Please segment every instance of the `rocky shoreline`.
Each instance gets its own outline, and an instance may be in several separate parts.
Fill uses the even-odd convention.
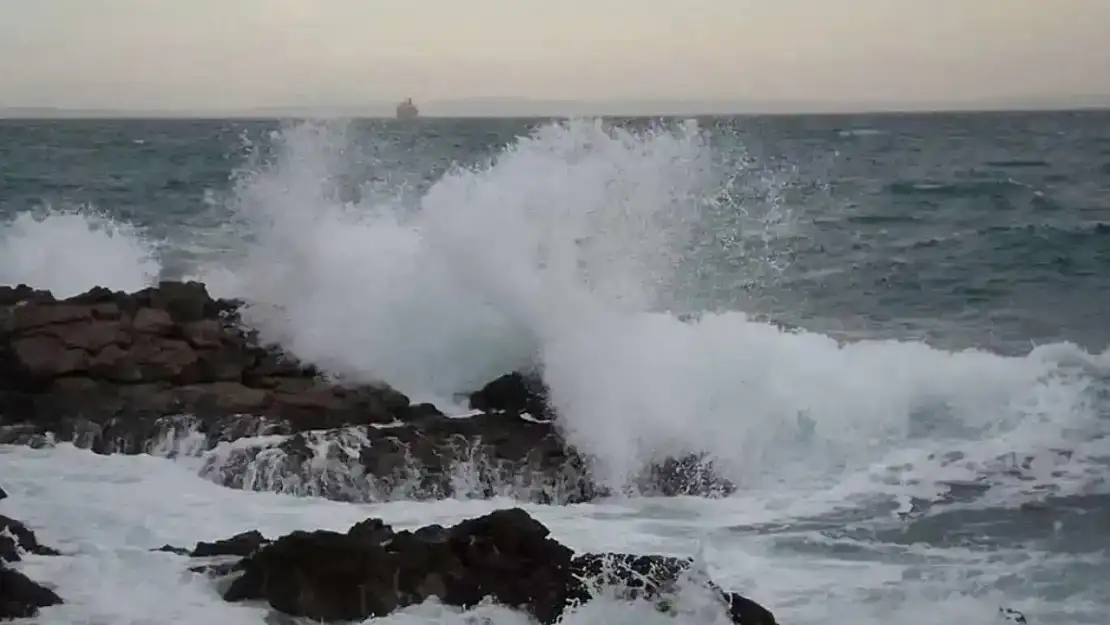
[[[541,503],[577,503],[612,494],[592,479],[589,461],[562,438],[557,417],[546,404],[542,380],[511,372],[469,395],[473,413],[465,418],[449,417],[431,404],[417,404],[385,383],[355,385],[332,379],[274,345],[265,345],[239,318],[240,301],[211,298],[203,283],[165,282],[131,294],[99,288],[62,300],[27,286],[0,287],[0,444],[46,445],[64,441],[101,453],[205,456],[200,475],[228,487],[324,497],[345,501],[506,496]],[[647,468],[633,486],[641,494],[716,496],[735,489],[696,456],[669,459]]]
[[[550,537],[548,528],[517,507],[470,519],[448,528],[436,525],[398,532],[376,517],[360,521],[346,531],[296,531],[271,541],[256,530],[221,540],[198,543],[192,550],[165,545],[160,550],[190,559],[182,567],[209,578],[225,602],[260,602],[279,614],[322,622],[343,622],[385,616],[403,608],[434,599],[451,606],[469,608],[488,600],[522,611],[545,625],[557,622],[565,612],[603,593],[620,600],[650,601],[657,611],[675,613],[680,590],[690,587],[703,594],[699,601],[717,605],[734,623],[745,625],[776,625],[772,612],[742,595],[720,589],[687,559],[653,555],[578,554]],[[25,554],[59,557],[67,556],[40,544],[32,531],[18,521],[0,515],[0,620],[34,617],[44,608],[64,602],[54,590],[27,577],[8,564],[19,562]]]
[[[99,288],[63,300],[27,286],[0,287],[0,444],[46,446],[65,441],[100,454],[190,455],[201,459],[200,475],[227,487],[319,496],[344,501],[509,496],[519,500],[557,504],[589,501],[612,494],[592,479],[589,461],[564,439],[540,378],[509,372],[470,395],[471,415],[451,418],[430,404],[417,404],[385,383],[353,384],[333,379],[274,345],[265,345],[239,318],[242,302],[211,298],[202,283],[164,282],[131,294]],[[488,598],[524,610],[543,623],[553,623],[565,609],[593,596],[592,583],[618,587],[620,597],[657,600],[659,609],[669,609],[665,597],[690,569],[690,561],[658,556],[575,553],[548,537],[548,529],[521,510],[511,508],[453,526],[396,532],[377,519],[364,520],[347,532],[298,532],[270,541],[256,532],[191,549],[189,557],[236,556],[238,560],[197,564],[192,569],[218,578],[227,601],[262,600],[281,613],[332,621],[380,615],[435,597],[449,605],[470,606]],[[58,556],[19,521],[0,515],[0,619],[26,617],[64,600],[53,590],[22,575],[17,564],[25,554]],[[669,459],[648,468],[634,487],[645,494],[710,496],[731,493],[734,487],[693,456]],[[753,602],[705,583],[734,621],[754,625],[774,624],[771,614]]]
[[[41,608],[62,603],[62,599],[52,590],[30,579],[19,571],[8,565],[22,561],[23,554],[29,554],[49,556],[58,555],[57,551],[39,544],[36,535],[22,523],[0,514],[0,620],[31,617],[36,615]],[[0,500],[7,499],[7,493],[0,487]]]

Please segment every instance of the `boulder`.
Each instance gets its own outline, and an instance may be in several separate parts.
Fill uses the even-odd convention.
[[[241,414],[272,421],[289,432],[373,423],[389,423],[408,416],[409,399],[386,385],[341,385],[325,379],[319,371],[272,346],[263,345],[239,324],[235,303],[211,298],[202,283],[161,282],[155,287],[129,294],[98,288],[63,301],[25,286],[0,288],[0,427],[7,426],[9,433],[0,438],[22,440],[50,432],[55,438],[77,442],[100,452],[147,452],[160,428],[151,426],[156,419],[176,414],[194,415],[210,438],[210,446],[230,436],[228,428],[242,435]]]
[[[54,591],[30,579],[23,574],[0,563],[0,620],[27,618],[37,615],[40,608],[59,604],[63,601]]]
[[[39,543],[34,533],[19,521],[0,515],[0,620],[31,617],[37,615],[40,608],[62,603],[62,599],[52,590],[28,578],[20,572],[9,567],[8,563],[20,561],[25,553],[40,555],[58,555],[58,552]]]
[[[570,503],[590,501],[605,493],[592,481],[586,461],[567,443],[552,424],[527,421],[511,415],[483,414],[463,419],[431,414],[420,421],[389,427],[353,427],[272,437],[253,444],[238,443],[209,454],[201,471],[202,476],[229,487],[360,502],[406,499],[419,500],[452,497],[486,498],[500,495],[542,503]]]
[[[538,419],[552,419],[554,414],[547,403],[548,390],[541,377],[534,373],[513,372],[495,379],[479,390],[469,394],[469,408],[486,412],[507,412],[520,415],[526,414]]]
[[[223,596],[226,601],[263,601],[282,614],[320,621],[351,621],[384,616],[402,608],[434,598],[450,606],[471,607],[488,600],[523,611],[546,625],[558,621],[565,610],[607,591],[621,599],[652,601],[660,611],[672,611],[677,589],[683,582],[701,585],[723,613],[743,625],[775,625],[773,614],[750,599],[723,590],[693,570],[692,560],[650,555],[608,554],[577,554],[551,537],[548,528],[521,509],[513,507],[464,521],[448,529],[434,524],[414,531],[395,531],[379,519],[367,519],[344,531],[297,531],[270,542],[264,541],[233,565],[206,569],[210,574],[231,576]]]

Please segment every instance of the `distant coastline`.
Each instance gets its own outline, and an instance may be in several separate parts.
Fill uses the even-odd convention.
[[[837,115],[1004,112],[1096,111],[1110,109],[1110,95],[1047,99],[1034,98],[990,101],[915,103],[898,102],[872,103],[777,101],[644,100],[638,101],[569,101],[514,98],[487,98],[429,101],[421,107],[420,116],[430,118],[504,117],[509,118],[559,118],[583,116],[626,117],[711,116]],[[317,106],[274,106],[232,109],[179,109],[73,108],[42,106],[0,107],[0,119],[203,119],[346,118],[396,119],[396,103],[375,102],[363,105]]]

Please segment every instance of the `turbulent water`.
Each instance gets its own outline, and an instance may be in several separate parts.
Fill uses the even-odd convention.
[[[26,282],[68,296],[97,284],[130,291],[161,277],[203,278],[215,293],[246,298],[252,323],[302,356],[340,374],[387,380],[413,397],[449,406],[453,396],[520,366],[540,365],[571,442],[595,456],[603,479],[619,486],[653,457],[706,450],[741,489],[724,500],[625,498],[589,505],[528,508],[571,547],[703,556],[715,579],[769,606],[784,624],[916,625],[1000,622],[999,606],[1021,609],[1033,624],[1105,623],[1110,601],[1110,323],[1110,114],[1045,114],[755,118],[647,121],[426,120],[415,124],[194,121],[0,122],[0,283]],[[202,480],[187,460],[97,455],[63,446],[53,449],[1,448],[6,511],[37,528],[43,541],[78,555],[27,562],[31,576],[56,584],[68,603],[42,613],[55,623],[257,623],[263,611],[223,603],[208,583],[184,573],[174,556],[146,549],[221,537],[256,526],[271,536],[297,528],[343,528],[371,514],[406,527],[460,519],[512,502],[467,500],[363,506],[225,489]],[[523,623],[523,617],[491,606],[465,613],[425,604],[384,621]],[[664,617],[600,600],[565,618],[568,623],[648,623]],[[682,619],[700,625],[712,618],[690,604]]]

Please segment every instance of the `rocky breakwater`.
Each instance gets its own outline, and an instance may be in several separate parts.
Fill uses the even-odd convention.
[[[0,620],[31,617],[37,615],[40,608],[59,604],[63,601],[54,591],[32,580],[12,566],[23,560],[24,555],[49,556],[58,555],[58,552],[39,543],[35,534],[21,522],[0,514]],[[7,494],[0,487],[0,500],[7,498]]]
[[[546,403],[542,381],[517,374],[506,375],[470,396],[474,413],[466,418],[447,417],[430,404],[416,404],[386,384],[349,384],[328,377],[275,346],[265,345],[240,319],[241,302],[211,298],[201,283],[165,282],[131,294],[99,288],[62,300],[26,286],[0,288],[0,444],[48,445],[60,440],[101,453],[189,454],[205,458],[200,474],[225,486],[354,501],[502,495],[546,503],[582,502],[608,493],[591,479],[588,462],[564,440]],[[729,493],[732,485],[708,475],[696,457],[662,462],[648,470],[638,486],[640,492],[668,495]]]
[[[689,609],[715,609],[742,625],[775,625],[773,613],[746,597],[720,589],[687,559],[652,555],[610,554],[578,554],[550,537],[548,528],[517,507],[470,519],[449,528],[433,525],[410,531],[395,531],[379,519],[367,519],[344,531],[298,531],[271,541],[254,531],[214,543],[199,543],[192,552],[167,546],[162,549],[212,560],[190,568],[216,578],[225,601],[263,601],[279,613],[319,621],[351,621],[383,616],[433,598],[450,606],[471,607],[488,600],[523,611],[544,625],[556,622],[565,611],[601,595],[628,601],[647,601],[658,611],[677,614]]]

